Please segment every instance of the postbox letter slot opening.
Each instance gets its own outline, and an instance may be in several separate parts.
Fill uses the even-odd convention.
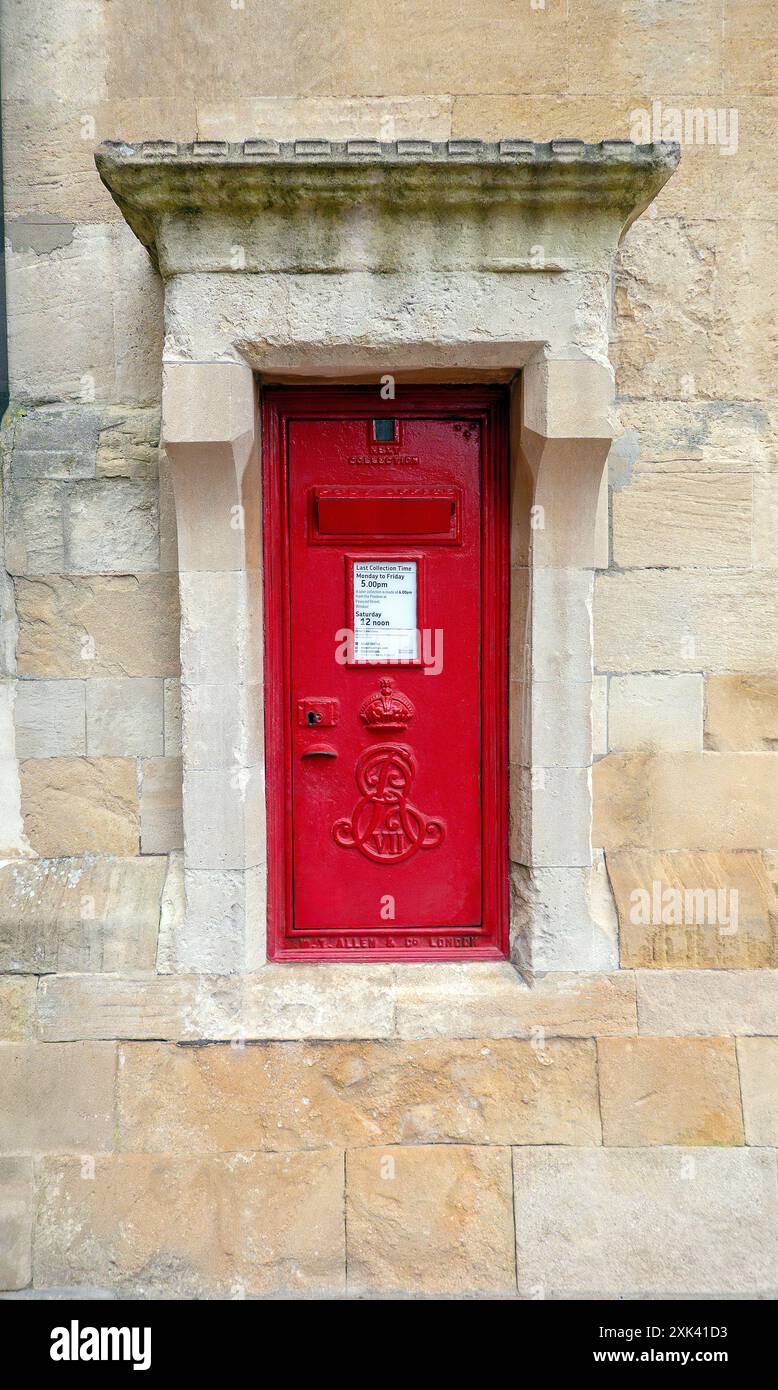
[[[332,544],[340,540],[355,540],[362,543],[372,543],[385,539],[394,544],[401,543],[406,539],[413,544],[421,540],[439,544],[457,544],[459,540],[459,498],[454,490],[409,495],[399,490],[356,489],[349,494],[332,489],[316,489],[313,499],[311,522],[311,537],[315,542]]]

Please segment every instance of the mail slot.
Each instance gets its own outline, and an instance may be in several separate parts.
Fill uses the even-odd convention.
[[[460,493],[458,488],[441,488],[428,492],[397,486],[380,491],[375,488],[352,489],[332,488],[314,488],[311,510],[311,538],[326,545],[335,541],[349,541],[359,543],[374,543],[382,538],[392,538],[401,543],[404,536],[410,541],[426,541],[431,545],[456,545],[460,539]]]
[[[374,541],[381,536],[453,543],[457,540],[457,495],[452,491],[431,495],[411,495],[398,490],[382,493],[342,493],[317,489],[315,493],[315,533],[319,539],[356,539]]]
[[[507,944],[507,461],[504,395],[496,389],[400,393],[383,417],[374,391],[276,388],[264,395],[263,503],[265,560],[265,673],[268,837],[269,951],[273,960],[400,960],[487,959],[505,956]]]

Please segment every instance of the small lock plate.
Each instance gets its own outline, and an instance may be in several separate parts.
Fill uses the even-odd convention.
[[[297,705],[297,721],[299,726],[319,729],[333,726],[337,724],[339,720],[340,707],[338,699],[326,697],[318,698],[313,697],[300,700]]]

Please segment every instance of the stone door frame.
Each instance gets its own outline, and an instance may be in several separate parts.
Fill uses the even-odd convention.
[[[163,367],[163,438],[172,478],[178,532],[181,635],[185,916],[177,930],[173,957],[177,971],[221,974],[290,969],[265,965],[265,830],[262,674],[262,574],[259,397],[264,382],[404,382],[511,382],[510,848],[511,870],[511,954],[517,985],[543,971],[603,972],[618,966],[616,922],[600,858],[591,850],[592,699],[593,695],[592,598],[595,569],[608,566],[606,462],[613,435],[613,372],[607,356],[611,263],[619,238],[673,170],[678,152],[667,146],[553,144],[460,142],[415,148],[294,145],[103,147],[97,166],[128,220],[154,255],[165,279],[166,346]],[[468,964],[340,968],[434,971],[444,998]]]

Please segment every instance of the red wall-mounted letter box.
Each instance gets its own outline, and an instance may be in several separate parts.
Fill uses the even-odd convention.
[[[384,404],[376,391],[271,389],[265,396],[264,496],[270,952],[274,959],[481,959],[505,955],[507,922],[507,472],[504,400],[499,390],[414,390]]]

